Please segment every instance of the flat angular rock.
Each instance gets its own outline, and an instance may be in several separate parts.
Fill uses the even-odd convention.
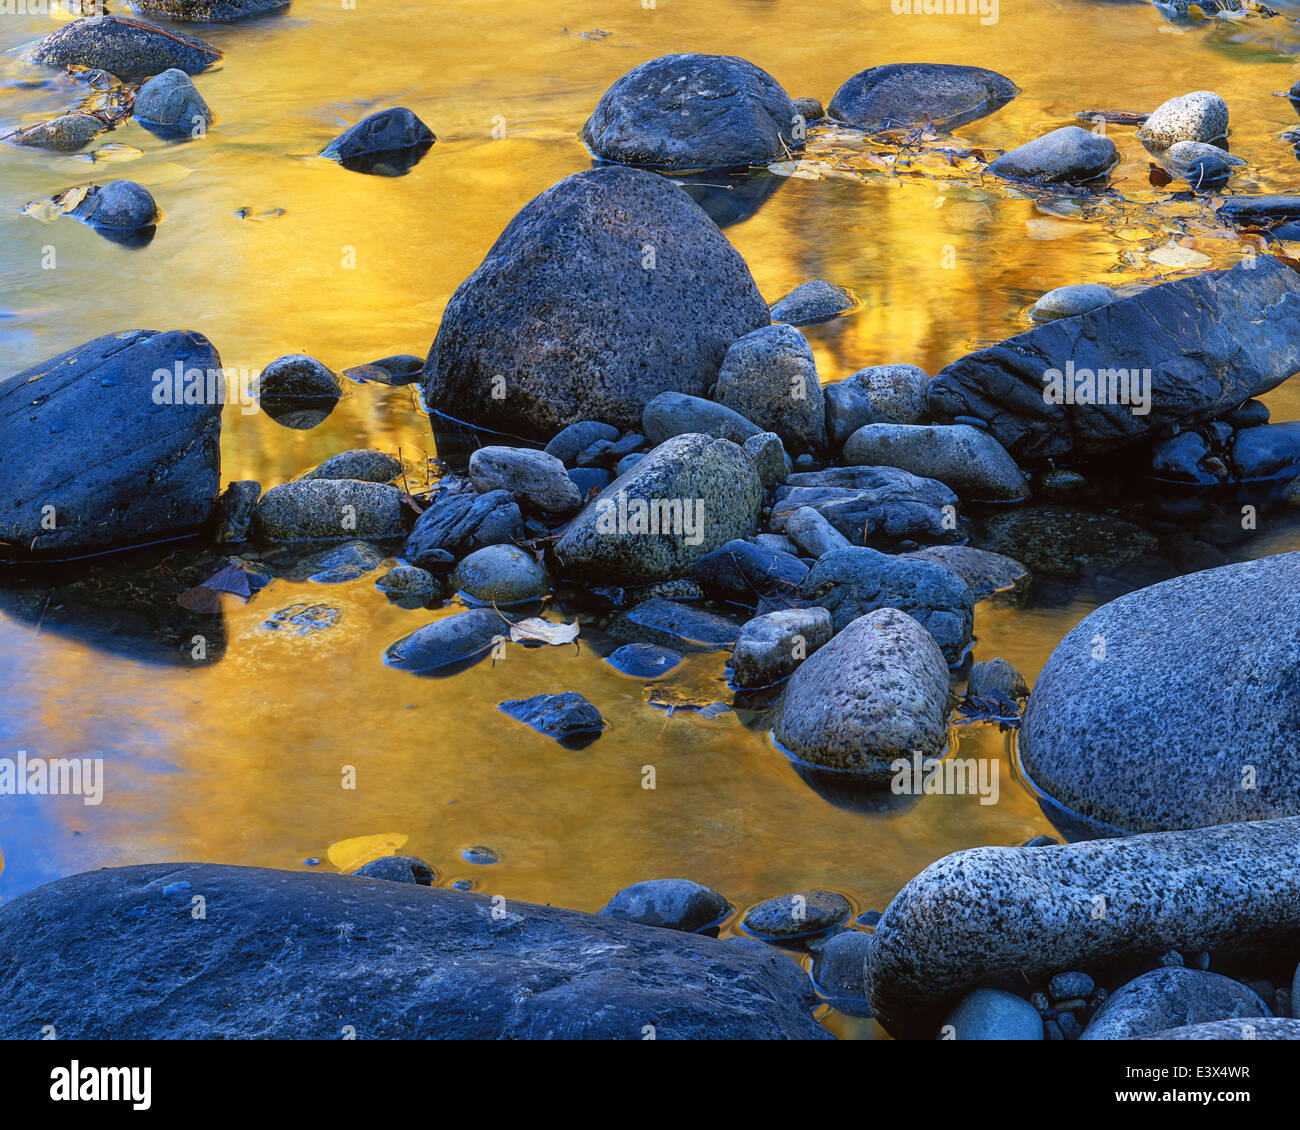
[[[662,930],[605,917],[511,901],[495,916],[488,896],[346,876],[192,863],[169,863],[107,869],[59,880],[0,906],[0,993],[10,1003],[0,1016],[0,1037],[35,1038],[50,1023],[68,1039],[339,1038],[345,1024],[366,1039],[645,1039],[650,1025],[657,1039],[831,1039],[786,980],[747,951],[711,938]],[[206,899],[207,918],[196,923],[190,901],[198,894]],[[32,963],[33,947],[58,961]]]
[[[1021,501],[1028,496],[1028,484],[1015,462],[994,438],[983,430],[967,425],[911,425],[871,423],[854,432],[845,443],[841,460],[848,465],[895,466],[921,477],[937,480],[952,488],[960,497],[976,501]]]
[[[1020,755],[1026,773],[1052,800],[1092,822],[1128,833],[1174,829],[1300,814],[1300,635],[1300,553],[1287,553],[1186,575],[1119,597],[1087,616],[1057,646],[1037,679],[1021,730]]]
[[[134,19],[106,15],[80,18],[67,23],[40,41],[31,54],[31,62],[54,67],[77,65],[104,70],[127,82],[143,79],[175,67],[193,76],[221,60],[222,54],[213,46],[195,38]]]
[[[478,495],[472,491],[443,489],[435,492],[416,522],[407,541],[404,556],[413,564],[439,563],[445,553],[455,559],[488,545],[507,543],[523,539],[522,517],[518,506],[508,491],[497,490]]]
[[[350,170],[369,174],[395,176],[403,175],[425,155],[436,139],[432,130],[409,109],[399,107],[373,113],[340,134],[321,151],[320,156],[337,161]]]
[[[733,679],[738,687],[757,688],[774,685],[794,671],[805,658],[830,641],[834,629],[830,613],[825,608],[794,608],[778,610],[756,617],[743,626],[735,642],[732,658]]]
[[[796,111],[787,94],[768,73],[739,57],[687,53],[666,55],[641,64],[611,85],[582,129],[581,138],[595,156],[607,161],[681,170],[762,165],[802,147],[802,136],[795,136]]]
[[[1300,276],[1276,258],[1261,256],[1250,265],[1173,280],[1076,317],[1051,322],[955,361],[936,376],[930,387],[930,408],[941,420],[963,415],[985,420],[992,435],[1018,460],[1093,454],[1120,448],[1172,424],[1201,423],[1280,384],[1300,368]],[[1142,406],[1130,379],[1128,402],[1123,402],[1121,377],[1103,379],[1110,403],[1047,403],[1044,392],[1054,383],[1053,370],[1064,378],[1067,366],[1073,366],[1076,393],[1087,388],[1084,373],[1151,370],[1149,413],[1133,412]]]
[[[929,122],[943,130],[955,129],[994,112],[1020,93],[1020,89],[1009,79],[999,73],[979,67],[942,64],[902,63],[872,67],[853,76],[838,89],[828,108],[829,116],[856,128],[874,132],[892,126],[918,126]]]
[[[764,549],[747,540],[733,539],[700,559],[694,566],[693,576],[710,595],[717,599],[753,606],[763,597],[794,597],[808,572],[808,566],[790,554]]]
[[[654,644],[682,652],[694,652],[732,648],[737,638],[740,626],[725,617],[664,598],[656,597],[642,602],[620,616],[610,625],[609,632],[614,638]]]
[[[709,218],[682,191],[658,174],[612,165],[570,176],[529,202],[511,222],[479,267],[451,296],[426,364],[424,389],[428,406],[453,418],[544,441],[573,421],[597,419],[623,430],[639,427],[644,406],[659,392],[673,390],[701,396],[714,381],[728,346],[743,334],[768,323],[767,309],[743,260]]]
[[[576,691],[559,694],[534,696],[529,698],[502,702],[499,706],[505,713],[563,744],[597,735],[605,728],[605,723],[597,708]]]
[[[461,665],[478,661],[488,654],[496,637],[509,637],[510,622],[492,608],[477,608],[453,614],[430,623],[390,645],[385,652],[385,660],[391,666],[418,674],[433,672],[446,668],[459,669]]]
[[[1178,967],[1151,970],[1113,992],[1091,1020],[1079,1038],[1083,1040],[1131,1039],[1165,1030],[1204,1022],[1243,1018],[1262,1018],[1272,1015],[1263,1001],[1248,987],[1221,975]]]
[[[220,486],[220,435],[222,404],[221,360],[211,342],[196,332],[134,330],[98,337],[0,382],[0,558],[19,558],[35,554],[78,555],[159,539],[199,527],[211,514]],[[177,369],[199,374],[190,387],[209,403],[185,403],[184,382],[176,379]]]
[[[1218,959],[1272,960],[1300,944],[1300,889],[1294,879],[1300,863],[1300,818],[1223,825],[1190,832],[1164,833],[1045,847],[983,847],[953,853],[925,869],[896,895],[875,927],[867,993],[877,1019],[896,1038],[934,1038],[947,1011],[968,992],[978,987],[1021,986],[1048,978],[1063,969],[1088,969],[1115,961],[1154,961],[1171,949],[1190,952],[1210,951]],[[996,921],[977,908],[997,907]]]

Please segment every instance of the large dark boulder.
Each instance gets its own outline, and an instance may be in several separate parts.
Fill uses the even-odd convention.
[[[1018,460],[1101,453],[1138,441],[1169,425],[1204,422],[1282,383],[1300,368],[1300,275],[1276,258],[1265,256],[1229,270],[1208,272],[1168,282],[1075,317],[1058,319],[955,361],[936,376],[928,389],[931,412],[945,422],[961,415],[983,419],[996,439]],[[1076,402],[1090,372],[1099,393],[1104,383],[1108,401],[1123,401],[1119,393],[1128,381],[1128,403],[1049,403],[1046,393],[1058,379],[1063,392],[1072,371]],[[1133,375],[1150,369],[1149,411],[1141,413],[1141,381],[1134,384]],[[1120,371],[1124,377],[1101,376]]]
[[[220,487],[220,429],[223,389],[219,354],[206,338],[194,332],[136,330],[102,336],[0,382],[0,558],[47,554],[71,556],[139,543],[191,530],[208,519]],[[216,402],[187,403],[188,398]]]
[[[941,129],[953,129],[994,112],[1021,92],[1005,75],[980,67],[945,64],[901,63],[872,67],[851,77],[836,92],[827,110],[829,116],[856,128],[875,132],[889,126],[918,126],[930,121]]]
[[[51,883],[0,906],[0,1038],[37,1038],[48,1024],[64,1039],[316,1038],[407,1039],[643,1039],[722,1039],[830,1039],[785,981],[760,959],[724,942],[615,919],[448,890],[356,877],[194,863],[160,863],[87,872]]]
[[[221,60],[222,53],[210,44],[182,33],[130,18],[110,16],[96,16],[72,20],[41,40],[31,54],[31,62],[54,67],[77,65],[105,70],[127,82],[143,79],[177,67],[190,75],[199,73]]]
[[[582,139],[594,155],[604,160],[678,170],[739,167],[765,164],[803,145],[798,112],[780,84],[768,73],[742,58],[687,53],[669,55],[647,61],[621,77],[604,94],[582,130]]]
[[[183,22],[225,23],[262,15],[288,6],[289,0],[126,0],[126,6],[145,15]]]
[[[527,204],[505,229],[477,270],[452,295],[424,368],[424,390],[429,408],[456,419],[544,441],[577,420],[598,420],[626,430],[639,430],[643,408],[656,394],[668,390],[702,396],[714,381],[730,343],[768,321],[767,309],[743,260],[711,221],[683,192],[659,175],[618,165],[570,175]]]

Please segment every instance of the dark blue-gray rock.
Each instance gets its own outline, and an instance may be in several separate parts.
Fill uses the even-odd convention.
[[[401,490],[389,485],[352,480],[316,479],[286,483],[270,489],[262,496],[254,512],[253,531],[258,540],[272,542],[363,539],[380,541],[406,536]]]
[[[690,53],[667,55],[642,63],[616,81],[602,97],[581,131],[581,138],[595,157],[624,164],[683,170],[763,165],[803,146],[802,136],[796,136],[797,112],[784,90],[770,74],[741,58]]]
[[[686,932],[692,932],[713,925],[732,909],[725,897],[707,887],[686,879],[670,878],[641,881],[617,892],[598,913],[603,916],[639,923],[643,925]]]
[[[817,1010],[824,1002],[817,992],[804,968],[790,952],[760,939],[743,934],[736,934],[726,939],[727,943],[754,957],[788,985],[809,1010]]]
[[[766,550],[747,540],[735,539],[698,559],[691,574],[713,598],[753,606],[765,597],[786,598],[795,597],[808,572],[808,567],[796,557],[778,551]]]
[[[1230,449],[1231,466],[1234,480],[1242,482],[1283,478],[1294,478],[1300,470],[1300,421],[1243,428],[1236,433]]]
[[[1079,316],[1051,322],[955,361],[936,376],[929,389],[929,406],[939,420],[967,414],[986,421],[993,436],[1018,460],[1093,454],[1120,448],[1174,424],[1200,423],[1277,386],[1300,368],[1300,276],[1274,257],[1262,256],[1250,263],[1170,281]],[[1075,403],[1047,403],[1057,384],[1062,394],[1073,390]],[[1074,373],[1073,389],[1067,389],[1067,368]],[[1132,379],[1148,369],[1151,379]],[[1085,373],[1093,376],[1091,395]]]
[[[150,16],[181,22],[231,22],[271,12],[288,6],[289,0],[127,0],[127,6],[134,11]]]
[[[1300,1020],[1274,1017],[1251,1017],[1243,1019],[1229,1019],[1204,1022],[1130,1038],[1142,1040],[1209,1040],[1214,1041],[1237,1040],[1300,1040]]]
[[[946,660],[933,639],[911,616],[892,608],[882,608],[851,623],[796,668],[780,697],[772,734],[787,752],[805,764],[855,775],[855,779],[871,787],[885,786],[896,777],[895,763],[918,752],[931,757],[939,756],[947,741],[949,686]]]
[[[1200,141],[1178,141],[1161,154],[1161,160],[1165,167],[1176,176],[1186,176],[1197,161],[1208,158],[1223,162],[1231,169],[1245,166],[1246,162],[1241,158],[1233,155],[1219,145]]]
[[[682,655],[670,648],[648,643],[629,643],[619,647],[605,657],[605,661],[621,673],[636,678],[657,678],[676,668],[683,660]]]
[[[301,574],[305,573],[308,580],[318,583],[345,583],[356,579],[378,568],[383,560],[383,554],[365,541],[352,541],[310,556],[294,572]]]
[[[133,116],[143,124],[167,136],[201,135],[213,121],[211,111],[186,72],[177,68],[173,68],[153,77],[143,84],[136,96],[132,109]]]
[[[1158,479],[1171,482],[1205,485],[1226,481],[1230,472],[1227,464],[1212,448],[1200,431],[1189,430],[1154,444],[1151,450],[1151,474]]]
[[[907,425],[887,423],[871,423],[854,432],[844,444],[841,459],[845,464],[898,467],[921,477],[937,480],[952,488],[960,497],[974,501],[997,502],[1021,501],[1028,496],[1028,484],[1015,462],[995,439],[985,431],[962,424],[940,425]]]
[[[252,480],[231,482],[218,497],[215,518],[214,541],[220,544],[244,541],[248,537],[255,508],[261,493],[261,484]]]
[[[98,337],[0,382],[0,557],[13,558],[46,553],[74,555],[160,539],[199,527],[210,516],[220,488],[221,395],[199,397],[208,403],[187,403],[177,372],[199,374],[190,384],[197,391],[224,393],[224,384],[211,385],[211,374],[221,377],[221,360],[211,342],[196,332],[135,330]]]
[[[1037,322],[1047,322],[1061,318],[1078,316],[1108,304],[1119,296],[1111,288],[1100,284],[1075,284],[1056,288],[1042,295],[1030,310],[1030,317]]]
[[[153,76],[171,68],[178,68],[192,75],[201,72],[222,59],[222,53],[211,45],[182,33],[132,19],[104,15],[73,20],[41,40],[31,54],[31,62],[53,67],[80,66],[101,69],[126,81],[135,81]]]
[[[922,63],[899,63],[872,67],[853,76],[840,87],[829,104],[828,116],[854,127],[872,132],[895,126],[917,126],[929,123],[943,130],[952,130],[994,112],[1021,92],[1014,82],[999,73],[979,67]]]
[[[404,555],[411,564],[433,569],[436,573],[445,553],[457,559],[486,545],[506,544],[523,538],[522,514],[509,492],[500,490],[479,494],[469,491],[445,488],[436,491],[417,520],[406,543]]]
[[[872,408],[873,420],[863,422],[885,422],[907,424],[925,422],[928,410],[928,389],[931,379],[925,371],[914,365],[906,364],[890,364],[870,367],[858,371],[838,382],[836,387],[865,395]]]
[[[1030,574],[1023,564],[1011,557],[970,546],[939,545],[908,552],[902,556],[934,561],[946,566],[965,579],[972,589],[977,600],[999,592],[1024,590],[1028,585]]]
[[[69,214],[90,226],[99,229],[116,229],[124,231],[133,231],[155,225],[160,217],[155,200],[146,188],[132,181],[116,180],[101,186],[91,185],[84,196]]]
[[[823,471],[793,473],[777,491],[769,522],[769,530],[782,534],[791,516],[805,505],[817,511],[852,544],[862,544],[864,540],[883,548],[915,548],[925,544],[959,541],[964,537],[959,520],[956,495],[945,484],[916,476],[900,469],[884,467],[840,467]]]
[[[588,420],[576,422],[565,427],[546,444],[544,452],[558,459],[567,466],[573,466],[580,455],[595,443],[602,440],[613,443],[619,439],[619,430],[601,422]]]
[[[1222,97],[1210,91],[1201,90],[1169,99],[1151,113],[1137,131],[1137,137],[1150,147],[1158,151],[1180,142],[1189,141],[1209,143],[1224,138],[1228,129],[1229,119],[1228,108]]]
[[[1147,972],[1115,991],[1092,1019],[1079,1039],[1086,1040],[1130,1039],[1203,1022],[1231,1019],[1269,1017],[1272,1013],[1260,998],[1245,985],[1218,974],[1181,968],[1165,968]]]
[[[817,98],[809,97],[799,97],[791,100],[797,114],[804,119],[804,124],[811,124],[821,120],[826,115],[821,102]]]
[[[847,548],[850,544],[847,538],[841,533],[817,510],[808,505],[791,512],[785,521],[786,535],[798,549],[813,558],[818,558],[835,549]]]
[[[331,456],[316,467],[300,476],[302,480],[323,479],[351,479],[361,481],[384,483],[390,482],[403,473],[403,462],[393,455],[369,449],[354,449]]]
[[[477,661],[489,655],[495,638],[509,636],[510,623],[492,608],[475,608],[453,614],[430,623],[390,645],[385,652],[385,661],[391,666],[418,674],[456,667]]]
[[[1093,978],[1086,973],[1077,971],[1069,971],[1054,975],[1048,985],[1048,997],[1054,1002],[1091,997],[1095,988]]]
[[[425,886],[431,886],[438,878],[437,871],[419,857],[392,855],[373,860],[348,873],[352,877]]]
[[[848,899],[836,892],[817,889],[806,889],[768,899],[747,910],[740,923],[749,934],[763,939],[784,940],[807,937],[826,932],[845,921],[853,911]]]
[[[1217,214],[1225,221],[1236,226],[1258,227],[1270,231],[1279,227],[1300,221],[1300,195],[1251,195],[1243,194],[1231,196],[1217,209]]]
[[[992,718],[1013,719],[1020,714],[1023,703],[1029,696],[1030,690],[1022,675],[1007,660],[1000,658],[974,664],[968,680],[967,706]]]
[[[439,591],[440,586],[436,577],[424,569],[409,565],[396,565],[375,583],[377,588],[394,596],[427,596]]]
[[[697,1039],[829,1039],[787,980],[742,948],[697,935],[665,931],[604,917],[510,901],[495,915],[489,896],[345,876],[204,864],[168,863],[100,870],[59,880],[0,906],[0,992],[9,1003],[0,1019],[0,1037],[36,1038],[49,1023],[68,1039],[309,1038],[424,1039]],[[32,950],[59,955],[59,962],[32,964]],[[205,898],[206,918],[192,917],[192,898]],[[163,895],[164,887],[188,882],[183,894]]]
[[[770,489],[783,483],[793,471],[793,465],[779,436],[771,432],[763,432],[745,439],[742,447],[753,463],[764,489]]]
[[[423,358],[412,355],[393,355],[344,370],[343,375],[359,383],[377,383],[397,387],[408,385],[421,379],[423,364]]]
[[[871,943],[871,935],[865,931],[845,930],[828,939],[814,957],[812,973],[817,986],[830,998],[865,998],[865,964]]]
[[[1026,773],[1051,799],[1088,820],[1126,832],[1155,831],[1300,814],[1300,639],[1293,627],[1300,619],[1300,553],[1287,553],[1185,575],[1122,596],[1085,617],[1056,647],[1037,679],[1021,729],[1020,754]]]
[[[875,415],[869,395],[856,384],[843,380],[824,386],[823,393],[826,411],[826,427],[829,444],[833,450],[839,450],[850,436],[861,427],[875,422]]]
[[[1062,969],[1089,969],[1119,962],[1150,962],[1171,948],[1208,949],[1219,959],[1253,963],[1293,951],[1300,942],[1300,888],[1294,881],[1300,862],[1300,818],[1229,824],[1209,829],[1098,840],[1053,847],[982,847],[953,853],[926,868],[893,899],[875,930],[868,974],[869,999],[877,1019],[894,1038],[931,1038],[946,1013],[966,994],[977,987],[1012,987],[1041,982]],[[997,908],[996,926],[971,908]]]
[[[980,988],[969,994],[946,1018],[940,1033],[943,1038],[958,1040],[1044,1040],[1043,1022],[1038,1013],[1028,1001],[1012,993],[996,989]]]
[[[742,449],[730,441],[688,433],[665,441],[602,491],[573,520],[553,550],[567,577],[592,580],[605,584],[648,583],[687,575],[702,556],[736,538],[745,538],[756,532],[763,491],[756,469]]]
[[[401,176],[421,160],[435,141],[434,132],[409,109],[399,107],[373,113],[340,134],[321,151],[320,156],[336,161],[349,170],[375,175]]]
[[[472,601],[500,606],[506,606],[539,600],[551,591],[552,581],[545,568],[532,553],[512,545],[499,544],[478,549],[463,559],[451,573],[449,580],[452,589],[465,595]]]
[[[734,644],[731,663],[734,683],[741,688],[759,688],[775,685],[794,671],[807,657],[831,640],[834,630],[830,614],[825,608],[785,608],[750,619],[742,628]]]
[[[788,452],[802,453],[822,449],[827,443],[825,405],[812,351],[805,337],[794,326],[779,324],[764,327],[740,338],[726,351],[713,395],[721,403],[758,425],[761,430],[778,434]]]
[[[1119,160],[1118,153],[1113,140],[1077,126],[1065,126],[1045,134],[1002,155],[989,165],[989,170],[996,175],[1008,178],[1046,183],[1081,183],[1095,180],[1107,174]]]
[[[63,153],[71,153],[81,149],[106,128],[104,121],[97,116],[78,112],[73,112],[15,131],[4,139],[15,144]]]
[[[803,283],[769,307],[771,320],[775,323],[787,323],[794,326],[809,325],[828,321],[856,307],[859,303],[857,296],[847,289],[820,279]]]
[[[759,426],[728,406],[700,397],[669,391],[654,396],[645,407],[641,420],[641,426],[646,438],[653,447],[672,437],[684,434],[703,434],[727,439],[741,445],[749,439],[766,433]]]
[[[546,440],[570,423],[594,418],[624,430],[640,427],[643,407],[658,393],[671,390],[702,396],[714,382],[727,349],[739,336],[768,323],[768,311],[743,260],[706,214],[679,189],[657,174],[627,167],[609,166],[571,175],[534,199],[511,221],[478,268],[452,295],[426,363],[424,389],[428,407],[457,419],[522,436]]]
[[[505,713],[563,744],[586,737],[597,735],[605,729],[605,722],[597,708],[578,692],[565,692],[560,694],[543,694],[524,699],[503,701],[498,707]]]
[[[515,498],[544,513],[567,515],[577,510],[582,500],[577,488],[569,477],[561,460],[543,451],[533,449],[489,446],[476,449],[471,456],[468,467],[469,478],[478,491],[486,493],[496,490],[506,490]]]
[[[577,488],[582,499],[593,497],[606,487],[615,476],[611,471],[601,467],[589,467],[585,468],[572,468],[566,473]]]
[[[1157,548],[1157,539],[1134,523],[1106,515],[1057,506],[1027,506],[993,516],[985,524],[982,547],[1021,562],[1035,575],[1060,578],[1087,576],[1117,568]]]
[[[280,356],[269,363],[260,373],[257,383],[258,401],[308,401],[320,398],[337,400],[342,394],[342,387],[337,375],[316,359],[302,354]]]
[[[609,626],[609,634],[616,639],[654,644],[680,652],[695,652],[733,648],[739,633],[739,625],[726,617],[661,597],[654,597],[619,615]]]
[[[1269,422],[1270,416],[1270,411],[1267,405],[1258,400],[1250,399],[1233,409],[1223,414],[1221,420],[1234,428],[1244,428],[1255,427]]]
[[[1208,194],[1220,192],[1227,185],[1233,170],[1232,165],[1223,156],[1202,156],[1193,160],[1182,175],[1194,193]]]
[[[883,607],[909,613],[929,632],[950,664],[959,663],[972,639],[974,595],[966,580],[946,566],[929,560],[888,555],[863,545],[833,550],[820,558],[802,583],[801,594],[806,600],[831,611],[837,631],[841,631],[852,621]]]

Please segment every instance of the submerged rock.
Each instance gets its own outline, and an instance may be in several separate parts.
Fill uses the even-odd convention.
[[[1087,969],[1115,961],[1154,961],[1170,949],[1212,951],[1218,957],[1241,959],[1272,958],[1300,943],[1300,891],[1293,879],[1300,862],[1300,818],[1234,824],[1188,832],[1166,833],[1043,847],[985,847],[956,852],[927,867],[896,896],[875,928],[868,972],[869,999],[877,1019],[894,1038],[933,1038],[946,1012],[972,988],[1037,983],[1063,969]],[[996,924],[971,907],[998,907]]]
[[[850,465],[881,465],[901,468],[919,476],[939,481],[952,488],[963,498],[979,501],[1021,501],[1028,496],[1028,484],[1014,461],[994,438],[980,429],[960,424],[942,426],[872,423],[854,432],[845,443],[842,455],[843,462]]]
[[[716,923],[732,909],[726,898],[717,892],[690,880],[669,878],[638,882],[617,892],[598,913],[603,916],[671,930],[694,932]]]
[[[82,199],[69,214],[94,228],[134,231],[155,226],[160,216],[155,200],[146,188],[132,181],[116,180],[101,186],[91,185]]]
[[[1271,1013],[1263,1001],[1245,985],[1218,974],[1176,967],[1151,970],[1112,993],[1079,1038],[1085,1040],[1130,1039],[1192,1024],[1230,1019],[1270,1017]]]
[[[220,486],[221,397],[194,404],[177,395],[175,372],[221,373],[221,359],[210,342],[197,332],[135,330],[96,338],[0,382],[0,558],[17,558],[48,553],[71,556],[178,535],[200,526],[211,514]]]
[[[832,891],[809,889],[768,899],[749,909],[742,918],[742,925],[747,932],[760,938],[775,940],[787,940],[807,937],[826,932],[845,921],[852,912],[852,905],[843,895]]]
[[[408,565],[396,565],[376,582],[376,586],[383,592],[396,596],[426,596],[437,592],[440,586],[436,577],[426,570]]]
[[[1067,317],[1075,317],[1115,301],[1118,295],[1109,287],[1098,284],[1076,284],[1056,288],[1046,293],[1038,300],[1030,311],[1031,318],[1040,323]]]
[[[900,63],[872,67],[853,76],[838,89],[828,108],[829,116],[856,128],[874,132],[892,126],[920,126],[928,122],[941,129],[952,130],[996,111],[1021,92],[1014,82],[999,73],[979,67],[942,64]]]
[[[1001,591],[1024,589],[1029,582],[1029,571],[1018,561],[1005,555],[969,546],[951,545],[930,546],[903,554],[901,556],[935,561],[947,567],[966,580],[971,587],[977,600]]]
[[[817,986],[830,997],[860,999],[865,997],[865,963],[871,943],[870,933],[849,929],[834,935],[827,940],[815,956],[812,971]]]
[[[541,563],[530,553],[511,545],[492,545],[475,551],[462,560],[451,574],[450,583],[453,589],[480,603],[505,606],[539,600],[551,591],[551,578]]]
[[[619,647],[605,657],[605,661],[621,673],[636,678],[657,678],[676,668],[683,660],[682,655],[670,648],[648,643],[629,643]]]
[[[654,597],[619,615],[609,626],[609,634],[617,639],[648,643],[681,652],[696,652],[732,648],[736,642],[740,629],[736,623],[725,617],[666,598]]]
[[[1035,683],[1021,731],[1020,754],[1027,775],[1054,801],[1086,819],[1127,833],[1173,829],[1300,814],[1300,685],[1294,675],[1300,663],[1300,641],[1292,627],[1300,618],[1300,553],[1288,553],[1185,575],[1120,597],[1091,613],[1058,644]]]
[[[1113,140],[1077,126],[1066,126],[1050,132],[1000,156],[989,165],[989,170],[996,175],[1009,178],[1047,183],[1075,183],[1091,181],[1106,175],[1118,161],[1118,153]]]
[[[288,6],[290,0],[127,0],[127,7],[143,14],[183,22],[231,22],[277,10]]]
[[[844,288],[820,279],[802,283],[770,307],[770,317],[774,323],[787,323],[795,326],[808,325],[830,320],[854,308],[858,303],[857,296]]]
[[[492,608],[475,608],[453,614],[432,622],[390,645],[383,656],[390,666],[418,674],[423,674],[446,669],[457,669],[487,657],[498,638],[509,639],[510,622]]]
[[[687,53],[667,55],[641,64],[617,80],[604,94],[582,130],[581,138],[595,156],[608,161],[678,170],[763,165],[803,145],[802,136],[795,136],[796,111],[787,94],[768,73],[739,57]]]
[[[344,540],[356,539],[381,540],[404,537],[405,533],[401,491],[389,485],[351,480],[316,479],[290,482],[272,488],[263,495],[255,510],[253,526],[255,535],[261,541]]]
[[[947,662],[930,634],[912,617],[893,608],[881,608],[851,622],[796,669],[781,696],[773,727],[774,736],[788,752],[806,764],[852,774],[868,786],[885,786],[895,777],[894,763],[917,752],[938,757],[946,746],[949,690]]]
[[[832,617],[827,609],[816,607],[783,609],[756,617],[745,624],[736,639],[732,657],[733,678],[736,685],[745,688],[759,688],[774,685],[794,671],[805,658],[830,641],[834,632]]]
[[[128,18],[104,15],[73,20],[41,40],[31,54],[31,62],[54,67],[76,65],[104,70],[127,82],[143,79],[173,68],[196,75],[222,59],[222,53],[211,45],[182,33]]]
[[[812,351],[803,335],[792,326],[780,324],[764,327],[740,338],[728,349],[721,366],[714,393],[716,400],[757,424],[761,430],[778,434],[788,452],[798,453],[819,450],[827,444],[824,400]]]
[[[1170,281],[1081,315],[1051,322],[953,362],[935,377],[928,394],[931,409],[941,420],[963,415],[985,420],[992,435],[1018,460],[1100,453],[1138,441],[1157,429],[1212,419],[1247,399],[1274,388],[1300,368],[1300,276],[1274,257],[1262,256],[1250,263]]]
[[[639,427],[643,408],[659,392],[673,390],[701,396],[715,380],[726,350],[739,336],[768,323],[767,309],[742,259],[708,217],[672,184],[656,174],[613,165],[569,176],[533,200],[513,219],[479,267],[452,295],[426,363],[424,390],[428,406],[451,417],[511,433],[545,440],[573,421],[597,419],[624,430]]]
[[[424,861],[413,856],[387,856],[369,862],[348,873],[352,877],[427,886],[431,886],[438,878],[437,871]]]
[[[0,993],[13,1004],[0,1015],[0,1036],[29,1037],[54,1017],[65,1038],[338,1038],[346,1024],[361,1038],[551,1039],[831,1039],[784,977],[745,950],[718,940],[511,900],[499,919],[488,896],[345,876],[192,863],[147,865],[94,871],[49,884],[0,906]],[[207,900],[209,925],[196,924],[189,914],[192,895]],[[57,967],[27,961],[33,949],[62,955]],[[185,897],[165,896],[166,885],[189,882]]]
[[[106,128],[104,121],[95,115],[77,112],[73,112],[17,131],[5,138],[13,144],[45,149],[62,153],[72,153],[85,147],[95,136]]]
[[[1033,574],[1058,578],[1088,576],[1115,569],[1157,548],[1158,542],[1153,536],[1132,522],[1110,516],[1058,506],[1035,506],[1023,507],[996,515],[986,522],[983,542],[986,549],[1023,563]]]
[[[211,111],[187,73],[177,68],[172,68],[150,79],[140,89],[132,106],[132,114],[141,123],[166,136],[178,136],[202,134],[212,123]]]
[[[662,443],[604,490],[576,516],[554,550],[567,576],[609,584],[644,583],[684,576],[703,555],[735,538],[746,538],[755,532],[763,491],[755,468],[742,449],[727,440],[689,433]]]
[[[378,383],[396,387],[412,384],[422,378],[423,358],[412,355],[392,355],[344,370],[343,375],[359,383]]]
[[[402,176],[425,155],[436,139],[431,129],[407,108],[393,108],[371,114],[339,135],[321,151],[320,156],[336,161],[349,170],[375,175]]]
[[[1137,137],[1153,148],[1164,149],[1178,142],[1211,142],[1221,139],[1226,135],[1228,126],[1228,107],[1220,96],[1210,91],[1203,90],[1170,99],[1158,107],[1137,130]]]
[[[308,580],[318,583],[342,583],[354,580],[379,567],[383,560],[383,554],[364,541],[353,541],[312,556],[302,563],[302,570],[309,574]]]
[[[594,739],[605,727],[605,722],[596,707],[580,694],[572,691],[561,694],[545,694],[523,699],[502,702],[499,707],[502,711],[562,744],[571,744],[586,739]]]

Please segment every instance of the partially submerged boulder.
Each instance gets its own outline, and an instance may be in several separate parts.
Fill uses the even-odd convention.
[[[212,45],[179,32],[129,18],[103,15],[74,19],[40,41],[31,54],[31,62],[54,67],[75,65],[104,70],[126,81],[134,81],[150,77],[174,67],[194,75],[221,61],[222,54]]]

